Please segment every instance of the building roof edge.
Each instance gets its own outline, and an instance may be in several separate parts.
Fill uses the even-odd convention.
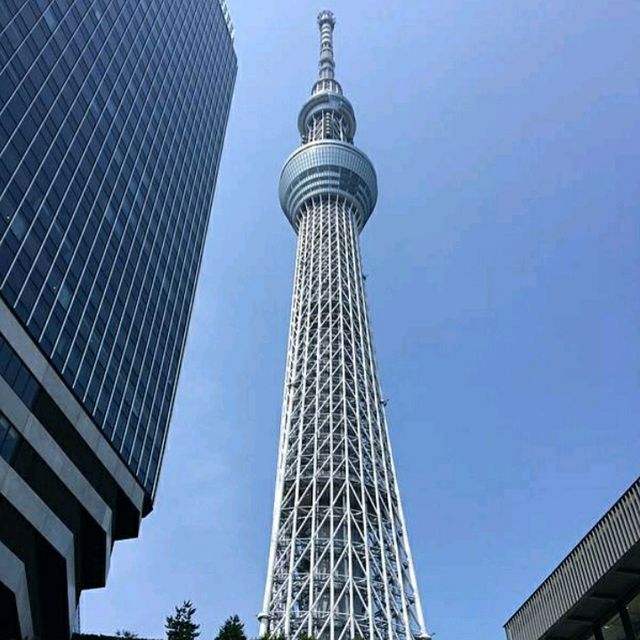
[[[640,492],[640,475],[624,492],[605,513],[589,530],[571,550],[555,567],[531,594],[506,621],[503,625],[503,629],[507,627],[521,611],[525,609],[535,598],[541,590],[551,582],[568,562],[577,554],[581,547],[583,547],[597,531],[599,527],[605,524],[607,520],[624,502],[626,498],[634,493]]]
[[[221,8],[231,40],[233,41],[235,37],[235,30],[231,16],[230,12],[227,5],[226,0],[217,0]]]

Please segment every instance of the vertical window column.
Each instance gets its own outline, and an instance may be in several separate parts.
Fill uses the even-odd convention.
[[[4,415],[0,411],[0,457],[1,457],[10,464],[12,463],[21,440],[21,436]]]
[[[626,608],[632,636],[636,640],[640,640],[640,593],[638,593],[628,604]]]
[[[629,609],[632,606],[633,600],[627,604],[621,604],[620,609],[620,616],[625,632],[627,640],[635,640],[640,637],[638,633],[638,629],[634,630],[630,614]],[[640,594],[634,599],[638,600]]]

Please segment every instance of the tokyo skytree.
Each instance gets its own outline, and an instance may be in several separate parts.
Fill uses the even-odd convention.
[[[369,324],[358,237],[376,205],[377,181],[373,164],[353,143],[356,126],[354,111],[336,78],[333,51],[334,15],[324,10],[318,16],[321,44],[319,76],[297,120],[302,144],[288,157],[281,174],[279,190],[280,204],[298,236],[297,253],[285,382],[271,542],[263,608],[259,615],[261,635],[284,636],[289,640],[311,635],[318,640],[395,640],[428,639],[399,493]]]

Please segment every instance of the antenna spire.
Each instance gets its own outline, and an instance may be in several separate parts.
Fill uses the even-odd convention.
[[[318,24],[320,29],[321,47],[319,69],[319,75],[320,79],[329,79],[333,80],[335,76],[335,63],[333,53],[333,30],[336,22],[334,14],[328,10],[322,10],[318,16]]]

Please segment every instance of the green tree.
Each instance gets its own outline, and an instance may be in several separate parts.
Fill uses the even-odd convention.
[[[198,625],[193,620],[196,610],[191,601],[185,601],[182,605],[176,606],[174,615],[166,617],[166,626],[167,640],[195,640],[200,634]]]
[[[222,627],[221,627],[215,640],[247,640],[244,625],[236,614],[226,620]]]
[[[127,630],[118,630],[116,633],[116,637],[127,639],[137,639],[138,635],[137,634]]]

